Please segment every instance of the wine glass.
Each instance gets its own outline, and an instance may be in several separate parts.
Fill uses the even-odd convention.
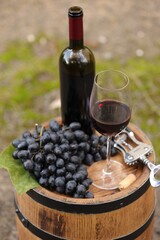
[[[92,175],[93,185],[99,188],[104,189],[114,189],[118,188],[120,181],[124,179],[126,176],[123,165],[119,162],[115,160],[110,159],[111,153],[111,140],[114,136],[125,128],[128,124],[130,120],[131,116],[130,92],[129,89],[129,79],[127,75],[119,71],[115,70],[106,70],[98,73],[95,77],[90,100],[90,113],[93,125],[95,129],[101,134],[107,136],[107,154],[106,161],[103,160],[93,163],[89,170]]]

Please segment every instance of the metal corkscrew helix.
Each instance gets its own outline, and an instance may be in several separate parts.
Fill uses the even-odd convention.
[[[155,176],[155,175],[159,173],[160,175],[160,164],[158,165],[156,165],[150,162],[147,157],[153,152],[153,148],[152,145],[147,144],[140,141],[136,138],[134,133],[127,127],[117,135],[116,135],[114,143],[114,147],[118,149],[123,155],[124,158],[124,162],[129,165],[133,165],[135,164],[139,161],[143,162],[150,170],[150,180],[151,186],[155,187],[159,187],[160,185],[160,180],[156,179]],[[133,146],[125,140],[129,139],[135,146]]]

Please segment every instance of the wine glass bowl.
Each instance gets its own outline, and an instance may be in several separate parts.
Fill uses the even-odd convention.
[[[131,116],[131,107],[130,98],[129,83],[129,79],[127,75],[119,71],[115,70],[107,70],[101,72],[96,75],[93,86],[90,101],[90,113],[93,126],[100,134],[107,136],[107,156],[106,161],[102,161],[94,163],[91,167],[93,183],[96,187],[104,189],[114,189],[118,187],[119,183],[125,176],[125,171],[123,171],[123,164],[119,163],[120,162],[114,160],[110,160],[111,147],[110,144],[111,137],[113,137],[127,126],[130,120]]]

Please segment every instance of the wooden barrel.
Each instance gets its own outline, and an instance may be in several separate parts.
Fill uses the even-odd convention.
[[[40,240],[38,239],[49,240],[65,239],[74,240],[106,240],[117,239],[130,240],[134,239],[145,240],[151,240],[153,233],[153,223],[155,207],[155,190],[150,186],[149,177],[149,171],[146,166],[139,164],[132,167],[125,166],[129,172],[133,171],[136,176],[136,181],[129,186],[128,188],[121,191],[117,190],[110,191],[99,189],[93,186],[90,187],[93,192],[95,197],[92,199],[77,199],[46,190],[45,188],[39,187],[21,195],[16,194],[15,198],[16,206],[16,217],[19,240]],[[133,125],[129,125],[142,142],[150,143],[145,134]],[[123,161],[122,157],[119,153],[116,157],[118,161]],[[149,158],[154,163],[154,152]]]

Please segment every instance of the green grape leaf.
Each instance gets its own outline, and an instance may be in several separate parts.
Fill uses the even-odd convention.
[[[0,155],[0,168],[5,168],[8,172],[12,183],[15,189],[18,194],[21,194],[28,191],[29,190],[39,186],[38,182],[30,175],[30,173],[25,170],[21,162],[18,160],[13,159],[12,154],[15,148],[11,144],[3,150]]]

